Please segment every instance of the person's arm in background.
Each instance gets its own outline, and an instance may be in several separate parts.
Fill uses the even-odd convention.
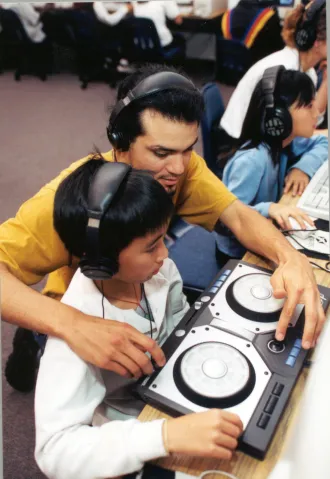
[[[93,2],[93,9],[96,16],[99,21],[110,26],[116,25],[129,13],[133,11],[132,4],[125,5],[119,8],[116,12],[112,13],[108,12],[103,2],[97,1],[99,2]]]
[[[252,205],[252,204],[258,193],[262,179],[266,173],[265,169],[267,158],[265,158],[266,152],[264,149],[259,150],[254,148],[243,152],[239,152],[229,163],[224,172],[224,181],[228,189],[243,203],[257,211],[266,218],[272,218],[284,229],[290,229],[291,227],[288,218],[292,217],[296,219],[303,229],[304,227],[304,220],[310,222],[308,216],[301,210],[294,206],[282,205],[273,201],[262,201]]]
[[[322,165],[328,158],[328,138],[322,135],[316,135],[309,139],[303,138],[296,138],[292,143],[292,152],[296,157],[300,157],[299,161],[293,164],[286,175],[284,193],[286,194],[291,192],[292,196],[302,195],[310,180]]]
[[[30,3],[21,3],[19,4],[15,4],[12,10],[17,11],[17,12],[22,19],[28,24],[35,26],[39,23],[40,19],[40,15],[39,14]]]
[[[166,17],[172,20],[174,20],[175,23],[179,25],[181,24],[183,20],[180,11],[176,2],[172,0],[166,1],[168,0],[164,0],[163,3]]]

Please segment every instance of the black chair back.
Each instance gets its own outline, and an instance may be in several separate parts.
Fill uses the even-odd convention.
[[[26,33],[19,17],[13,10],[9,9],[4,9],[0,8],[0,22],[2,29],[3,40],[5,43],[14,44],[31,43]]]
[[[156,62],[162,60],[163,55],[162,53],[162,49],[157,31],[153,21],[146,18],[141,18],[131,17],[123,21],[128,36],[125,48],[125,56],[129,61],[138,63],[151,62]]]

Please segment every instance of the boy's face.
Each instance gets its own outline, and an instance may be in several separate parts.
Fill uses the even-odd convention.
[[[127,282],[133,283],[141,283],[148,280],[158,272],[168,255],[168,251],[164,243],[164,237],[166,233],[168,225],[166,225],[156,232],[151,233],[144,237],[137,238],[119,254],[119,269],[114,278]]]
[[[138,169],[149,170],[154,173],[155,179],[160,182],[169,194],[174,195],[179,180],[185,172],[190,159],[193,147],[197,141],[198,137],[198,123],[193,123],[189,124],[172,120],[164,117],[160,113],[150,109],[146,109],[141,115],[141,119],[145,134],[136,138],[135,142],[131,144],[129,151],[125,152],[116,151],[116,156],[117,160],[127,163]]]

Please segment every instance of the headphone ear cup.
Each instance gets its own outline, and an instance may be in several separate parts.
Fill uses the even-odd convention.
[[[116,132],[113,132],[110,126],[108,126],[107,129],[107,136],[109,141],[114,148],[117,148],[118,138],[118,136]]]
[[[298,28],[295,34],[295,42],[299,51],[307,51],[312,48],[313,45],[316,39],[316,29],[311,25],[300,28]]]
[[[110,279],[117,273],[118,269],[118,265],[116,261],[106,258],[100,258],[92,259],[87,257],[89,256],[85,256],[79,261],[79,266],[83,274],[90,279],[95,280],[105,280]]]
[[[274,142],[274,140],[280,140],[282,141],[289,137],[292,131],[292,118],[290,112],[285,108],[280,107],[276,107],[271,109],[266,109],[264,117],[262,123],[261,128],[262,134],[265,140],[269,142]]]
[[[123,136],[121,132],[113,131],[110,130],[110,126],[107,129],[107,134],[109,141],[113,147],[114,148],[118,150],[121,150],[126,151],[129,149],[126,144]]]

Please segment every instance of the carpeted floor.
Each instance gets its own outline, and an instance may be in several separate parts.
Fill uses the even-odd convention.
[[[0,139],[1,151],[0,198],[0,223],[14,215],[21,204],[38,191],[40,187],[53,178],[63,169],[71,163],[92,151],[95,145],[102,151],[109,150],[109,145],[105,131],[108,117],[107,110],[112,104],[115,98],[115,91],[100,83],[91,83],[86,91],[80,89],[77,77],[69,74],[54,75],[45,82],[33,77],[23,77],[21,82],[15,82],[12,73],[0,74],[0,95],[1,117]],[[41,479],[45,477],[39,470],[34,460],[34,418],[33,407],[34,393],[24,394],[12,390],[3,378],[3,423],[4,479]],[[11,350],[11,344],[15,327],[2,322],[2,369]],[[191,75],[199,86],[211,78],[209,74],[200,73]],[[232,91],[231,87],[220,86],[226,104]],[[195,149],[202,154],[200,141]]]

